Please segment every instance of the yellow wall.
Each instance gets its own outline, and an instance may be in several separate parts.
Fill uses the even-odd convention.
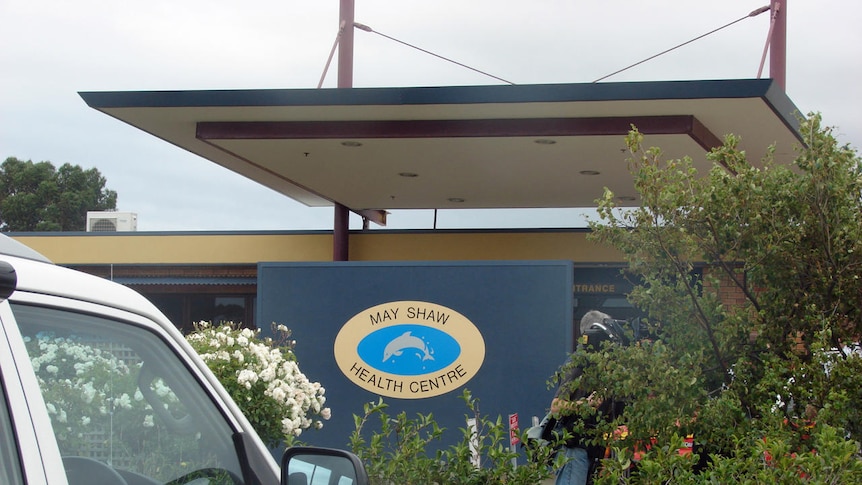
[[[610,262],[621,261],[620,253],[587,241],[585,232],[472,232],[468,233],[405,233],[389,235],[363,234],[350,235],[350,259],[366,261],[399,260],[572,260],[578,262]]]
[[[58,264],[206,264],[255,263],[263,261],[332,261],[332,234],[327,232],[275,232],[267,233],[220,233],[129,233],[115,234],[93,233],[37,233],[31,234],[15,233],[12,237],[36,250]],[[585,231],[485,231],[469,232],[387,231],[355,232],[350,234],[350,260],[355,261],[466,260],[570,260],[581,263],[621,262],[620,253],[587,241]]]

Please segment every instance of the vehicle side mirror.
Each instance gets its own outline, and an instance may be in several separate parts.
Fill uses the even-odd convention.
[[[328,485],[333,484],[356,485],[368,485],[369,481],[364,466],[357,456],[345,450],[313,447],[298,447],[288,448],[283,454],[281,464],[281,485]]]

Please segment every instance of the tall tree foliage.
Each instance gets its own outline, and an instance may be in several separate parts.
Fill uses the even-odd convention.
[[[641,202],[638,208],[619,208],[608,189],[599,203],[599,220],[591,223],[593,239],[619,249],[628,260],[628,271],[637,283],[629,299],[648,314],[653,339],[634,345],[576,354],[574,360],[599,371],[582,377],[604,397],[627,402],[625,414],[599,427],[594,439],[615,441],[622,456],[639,445],[655,444],[635,473],[647,484],[653,478],[683,477],[697,469],[696,461],[671,453],[681,437],[693,432],[700,459],[700,479],[729,483],[813,479],[815,483],[857,483],[862,478],[857,444],[862,437],[862,358],[849,350],[862,336],[862,167],[856,150],[839,144],[817,114],[800,121],[803,140],[793,165],[774,164],[772,148],[755,163],[738,147],[739,137],[727,136],[724,145],[708,154],[712,169],[700,174],[690,159],[666,160],[659,148],[643,148],[644,136],[634,129],[626,140],[633,156],[629,164]],[[626,461],[607,462],[608,475],[618,479]],[[728,303],[719,290],[732,286],[742,300]],[[611,432],[621,423],[629,428],[624,440]]]
[[[116,210],[117,192],[105,188],[106,180],[95,167],[85,170],[78,165],[64,164],[57,170],[51,162],[45,161],[36,163],[9,157],[0,166],[0,231],[81,231],[86,229],[86,211]]]

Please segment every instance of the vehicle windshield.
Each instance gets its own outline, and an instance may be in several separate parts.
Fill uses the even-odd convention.
[[[86,314],[13,303],[12,309],[21,331],[39,382],[70,484],[84,483],[155,484],[242,484],[241,471],[234,446],[233,431],[208,395],[179,358],[158,335],[144,328],[124,322]]]

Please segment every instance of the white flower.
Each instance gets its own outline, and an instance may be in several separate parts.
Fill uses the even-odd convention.
[[[318,383],[311,383],[300,369],[290,348],[291,343],[285,340],[290,331],[283,325],[273,326],[277,339],[261,337],[259,329],[237,328],[232,324],[226,324],[213,328],[208,325],[198,324],[195,331],[186,338],[224,384],[246,414],[250,416],[261,416],[251,422],[266,441],[281,441],[288,437],[298,436],[304,429],[322,426],[322,421],[330,418],[329,408],[324,408],[324,388]],[[258,381],[267,384],[259,393],[248,393]],[[220,362],[231,362],[226,367]],[[320,416],[315,421],[311,416]]]
[[[282,431],[285,435],[289,435],[292,434],[293,428],[293,421],[289,418],[285,418],[281,420],[282,424]]]
[[[283,402],[286,396],[284,389],[277,387],[272,390],[271,395],[275,400],[279,402]]]
[[[273,380],[275,378],[276,374],[275,370],[271,367],[267,367],[260,372],[260,378],[265,382],[269,382]]]
[[[86,374],[90,372],[94,365],[94,361],[89,361],[87,362],[81,362],[75,363],[73,367],[75,370],[77,376],[81,376]]]
[[[95,389],[92,382],[86,382],[83,386],[81,392],[84,402],[88,404],[92,402],[96,394],[96,390]]]
[[[164,383],[160,378],[154,382],[155,390],[156,394],[160,397],[164,398],[172,394],[172,392],[170,388],[164,384]]]
[[[242,383],[246,381],[256,382],[259,378],[257,373],[250,369],[243,369],[238,372],[238,381]]]
[[[149,428],[155,427],[154,426],[153,415],[146,415],[143,422],[143,426]]]
[[[120,397],[114,399],[114,405],[116,408],[127,409],[131,409],[131,398],[127,393],[123,393]]]

